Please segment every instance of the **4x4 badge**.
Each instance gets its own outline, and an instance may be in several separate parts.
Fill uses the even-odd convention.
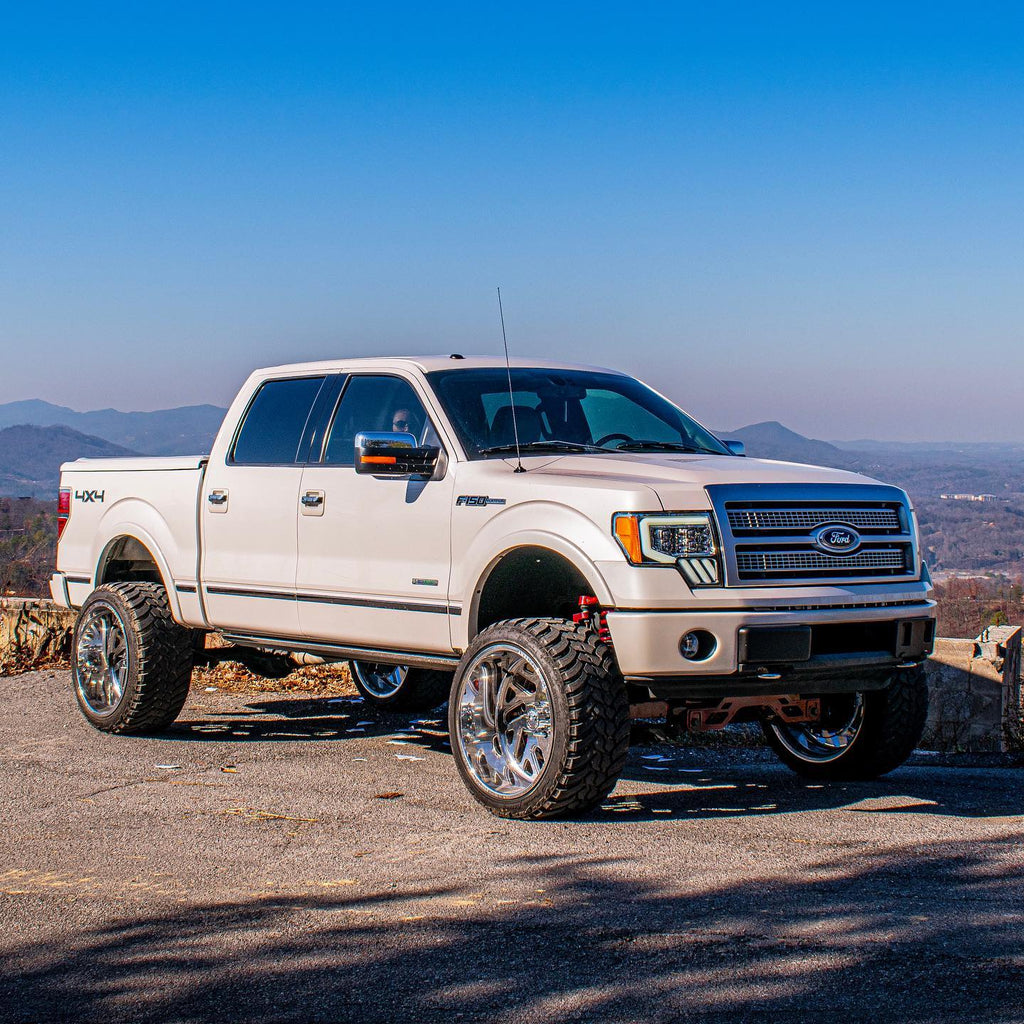
[[[84,503],[94,502],[103,503],[105,498],[105,491],[89,490],[91,491],[75,491],[75,499]]]

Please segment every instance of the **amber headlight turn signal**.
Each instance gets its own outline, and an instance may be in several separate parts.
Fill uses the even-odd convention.
[[[660,514],[620,513],[613,517],[613,531],[628,560],[634,565],[675,565],[692,586],[711,586],[719,584],[720,576],[716,536],[710,513],[706,512]]]

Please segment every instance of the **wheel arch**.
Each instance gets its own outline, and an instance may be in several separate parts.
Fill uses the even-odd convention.
[[[460,646],[464,647],[480,632],[488,626],[503,619],[537,617],[567,617],[575,611],[579,595],[586,594],[596,596],[601,604],[611,604],[610,590],[599,571],[580,550],[560,537],[544,534],[518,536],[514,543],[493,554],[479,573],[468,604],[464,608],[460,623],[464,632]]]
[[[173,577],[166,559],[155,539],[144,530],[136,526],[110,537],[103,545],[97,558],[93,585],[124,581],[146,581],[160,583],[165,589],[172,614],[177,621],[181,621],[180,608],[173,581]]]

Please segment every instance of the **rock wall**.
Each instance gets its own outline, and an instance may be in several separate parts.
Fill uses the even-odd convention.
[[[927,663],[930,693],[928,721],[921,747],[947,752],[1016,752],[1024,749],[1024,732],[1022,728],[1021,653],[1021,628],[1005,626],[989,628],[974,640],[956,639],[937,639],[934,653]]]
[[[0,603],[0,675],[10,675],[53,664],[66,664],[70,654],[71,636],[75,620],[75,612],[62,608],[49,600],[26,598],[1,598]]]

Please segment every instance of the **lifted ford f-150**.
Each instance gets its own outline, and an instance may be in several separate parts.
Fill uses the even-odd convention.
[[[903,763],[921,734],[928,699],[921,662],[932,647],[935,620],[912,507],[904,491],[844,471],[744,458],[739,443],[721,441],[661,395],[628,375],[576,365],[454,357],[337,360],[255,371],[233,402],[208,457],[83,460],[62,467],[55,600],[80,610],[74,637],[72,684],[82,711],[93,725],[108,732],[143,733],[166,728],[187,699],[196,631],[216,631],[234,643],[347,663],[366,702],[393,710],[422,710],[447,702],[455,764],[475,798],[498,815],[535,818],[586,810],[611,791],[627,757],[631,716],[663,715],[697,731],[756,719],[781,760],[804,775],[822,779],[875,777]]]

